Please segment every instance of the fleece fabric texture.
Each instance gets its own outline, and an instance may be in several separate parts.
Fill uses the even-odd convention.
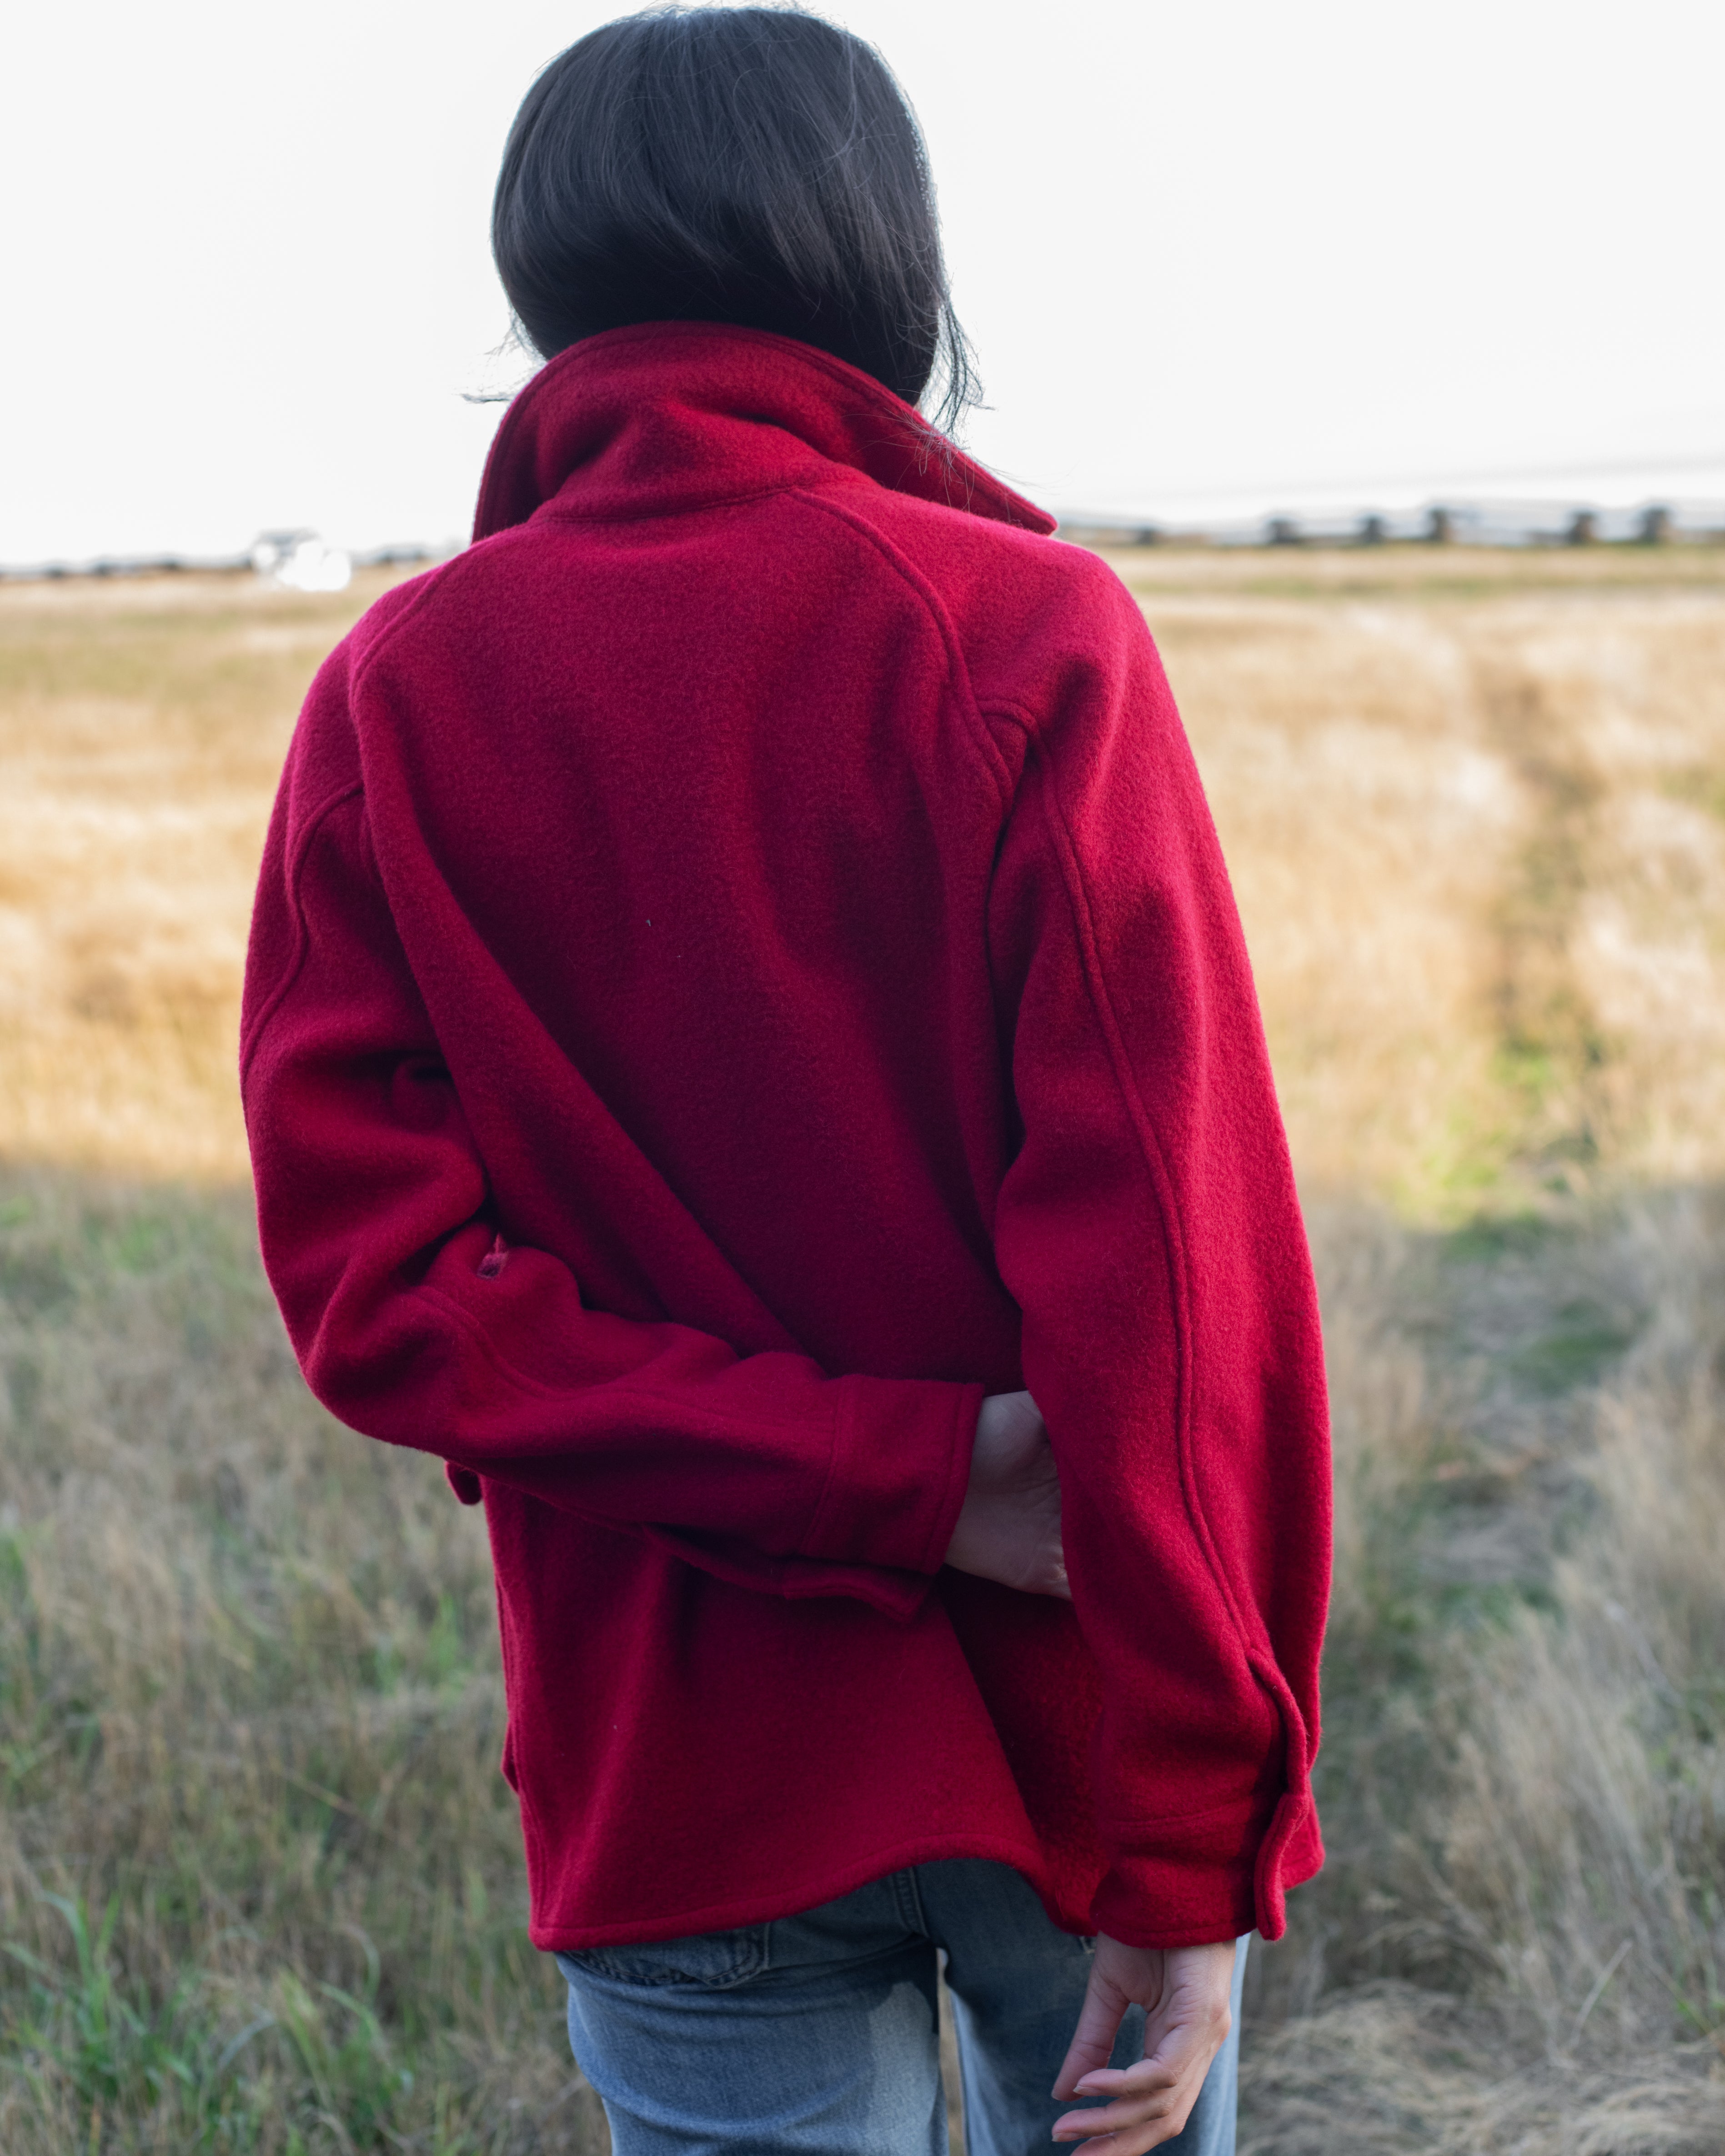
[[[1118,580],[865,376],[798,342],[720,326],[669,323],[589,338],[547,365],[501,423],[469,551],[381,599],[319,671],[293,742],[263,862],[249,965],[241,1061],[265,1260],[309,1383],[355,1430],[444,1456],[458,1495],[485,1503],[495,1557],[510,1722],[503,1769],[521,1798],[537,1944],[567,1949],[730,1927],[802,1910],[897,1868],[948,1856],[999,1859],[1029,1877],[1058,1925],[1163,1946],[1283,1930],[1283,1894],[1322,1861],[1310,1786],[1329,1550],[1326,1412],[1313,1285],[1240,927],[1195,769],[1143,619]],[[944,1571],[983,1394],[1024,1384],[1045,1412],[1061,1478],[1071,1606]]]

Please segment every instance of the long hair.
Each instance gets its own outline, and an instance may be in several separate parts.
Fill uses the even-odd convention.
[[[620,19],[592,32],[552,60],[529,89],[507,139],[493,206],[492,245],[498,271],[521,331],[543,357],[597,331],[652,320],[711,320],[770,330],[805,341],[859,367],[912,406],[932,398],[935,423],[950,429],[979,395],[968,343],[952,309],[927,157],[915,116],[890,70],[870,45],[819,18],[792,8],[666,7]]]

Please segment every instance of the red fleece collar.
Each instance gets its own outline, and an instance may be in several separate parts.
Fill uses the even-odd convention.
[[[817,348],[775,334],[724,324],[675,321],[634,326],[585,338],[549,361],[511,403],[487,459],[473,529],[476,542],[526,521],[557,496],[569,513],[606,518],[660,511],[816,480],[823,464],[850,466],[885,487],[1046,535],[1055,521],[1003,485],[871,377]]]

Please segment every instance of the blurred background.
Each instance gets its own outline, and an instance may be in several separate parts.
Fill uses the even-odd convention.
[[[887,54],[923,120],[939,187],[958,309],[977,346],[991,407],[972,428],[977,453],[1055,508],[1164,521],[1475,497],[1725,502],[1725,282],[1716,271],[1725,16],[1706,0],[1649,0],[1630,18],[1598,0],[1455,0],[1442,10],[1353,0],[1169,6],[858,0],[844,18]],[[511,0],[490,10],[320,0],[243,9],[194,0],[143,10],[98,4],[21,9],[10,29],[0,144],[0,281],[12,329],[0,353],[0,565],[151,552],[234,552],[262,528],[311,526],[345,548],[463,536],[495,410],[461,398],[521,379],[485,239],[500,145],[525,85],[549,57],[614,9]]]
[[[1725,14],[1712,4],[1161,7],[876,4],[832,11],[881,47],[919,109],[940,188],[956,295],[988,391],[968,444],[1108,558],[1139,599],[1169,665],[1235,874],[1321,1276],[1337,1419],[1338,1553],[1320,1786],[1332,1861],[1250,1969],[1241,2147],[1265,2156],[1717,2156],[1725,2133],[1725,295],[1717,268]],[[610,11],[502,0],[489,12],[309,0],[294,8],[31,10],[11,23],[0,100],[0,280],[11,331],[0,357],[0,2148],[13,2152],[598,2152],[603,2122],[562,2046],[558,1979],[529,1948],[483,1526],[450,1501],[436,1465],[351,1437],[305,1394],[257,1265],[233,1062],[244,932],[264,819],[299,701],[318,661],[378,593],[462,540],[500,396],[527,377],[485,250],[490,189],[508,120],[536,68]]]

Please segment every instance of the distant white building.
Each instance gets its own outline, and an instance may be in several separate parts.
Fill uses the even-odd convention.
[[[259,535],[249,552],[254,571],[281,587],[305,593],[332,593],[345,589],[352,579],[352,561],[347,552],[328,547],[316,532],[308,530],[267,531]]]

